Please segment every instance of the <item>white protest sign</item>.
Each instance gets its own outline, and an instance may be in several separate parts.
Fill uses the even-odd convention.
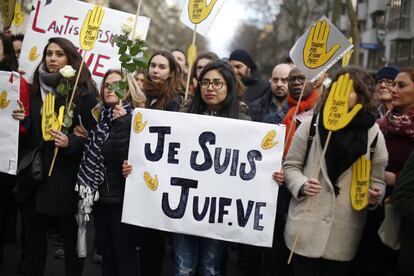
[[[16,175],[18,156],[19,121],[12,118],[12,111],[18,108],[17,100],[19,99],[20,89],[20,77],[18,73],[14,72],[8,72],[0,71],[0,146],[0,172]]]
[[[128,176],[125,189],[122,222],[150,228],[254,245],[271,247],[276,213],[278,186],[272,179],[272,172],[280,170],[283,151],[285,128],[281,126],[208,116],[143,109],[134,109],[129,152],[129,161],[133,166],[132,174]]]
[[[189,28],[194,29],[197,23],[197,33],[206,36],[210,30],[218,13],[224,4],[224,0],[209,0],[211,1],[203,0],[186,0],[183,7],[180,17],[180,21]]]
[[[93,9],[94,5],[80,1],[66,0],[33,0],[33,8],[30,15],[19,61],[20,65],[20,70],[26,72],[25,76],[29,81],[34,70],[41,60],[42,56],[42,52],[49,38],[54,37],[63,37],[70,40],[81,52],[79,37],[84,20],[89,10]],[[122,34],[121,25],[130,17],[135,15],[107,8],[104,8],[105,15],[100,26],[99,34],[93,49],[87,52],[85,62],[91,72],[94,79],[99,85],[103,76],[108,69],[116,68],[120,68],[120,63],[118,59],[118,48],[110,42],[115,35]],[[142,39],[145,39],[148,31],[150,20],[149,18],[140,16],[138,20],[137,29],[136,33],[142,35]]]
[[[313,23],[309,29],[298,39],[292,48],[289,53],[291,58],[294,63],[313,83],[321,74],[325,72],[337,62],[341,59],[343,55],[353,47],[353,46],[343,34],[323,15],[317,22]]]

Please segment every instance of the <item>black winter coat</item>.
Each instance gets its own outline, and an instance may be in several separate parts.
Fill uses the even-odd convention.
[[[264,118],[268,114],[277,112],[279,110],[277,106],[273,103],[273,95],[271,89],[269,89],[267,93],[262,97],[261,98],[256,100],[249,104],[250,117],[251,116],[252,117],[252,121],[261,122]]]
[[[247,89],[244,96],[244,101],[249,104],[250,103],[264,96],[266,92],[270,89],[270,84],[269,82],[262,79],[259,72],[255,70],[250,78],[245,78],[243,79],[243,83],[246,87]]]
[[[124,194],[125,179],[122,174],[122,165],[123,161],[128,159],[128,154],[130,134],[131,122],[132,114],[130,114],[113,121],[110,126],[109,135],[107,139],[102,146],[102,152],[104,159],[104,163],[106,171],[105,174],[105,181],[99,188],[99,203],[110,204],[117,204],[122,203]]]
[[[96,89],[88,92],[80,87],[78,97],[75,102],[73,122],[68,134],[69,142],[69,147],[59,149],[51,177],[47,176],[53,156],[54,150],[54,141],[44,142],[41,133],[41,116],[42,100],[40,92],[33,96],[31,100],[30,113],[30,128],[29,132],[30,138],[29,148],[41,146],[41,150],[43,159],[44,177],[42,182],[35,186],[28,183],[20,183],[23,190],[27,187],[26,191],[22,191],[23,193],[30,194],[32,188],[36,194],[36,208],[38,212],[48,215],[64,215],[75,214],[77,210],[78,196],[76,191],[74,190],[78,171],[83,149],[84,139],[73,134],[73,128],[81,123],[88,131],[96,125],[96,121],[92,114],[92,110],[97,104],[97,93]],[[55,111],[57,115],[60,104],[55,104]],[[56,103],[60,102],[57,98]]]

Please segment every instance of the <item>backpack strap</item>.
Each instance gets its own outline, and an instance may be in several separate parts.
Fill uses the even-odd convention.
[[[375,148],[377,143],[378,138],[378,134],[377,134],[371,144],[370,147],[369,152],[370,150],[370,159],[372,162],[373,158],[375,152]]]
[[[307,141],[307,145],[303,166],[304,167],[306,166],[310,150],[313,140],[314,137],[316,133],[316,120],[317,114],[314,114],[312,117],[309,133],[309,135]]]

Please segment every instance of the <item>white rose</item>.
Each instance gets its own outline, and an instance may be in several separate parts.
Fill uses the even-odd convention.
[[[133,17],[129,17],[123,24],[122,22],[121,29],[122,31],[127,34],[131,33],[133,29],[134,25],[134,19]]]
[[[136,31],[135,36],[134,34],[133,40],[137,41],[139,40],[143,40],[143,33],[139,31]]]
[[[69,65],[65,65],[64,67],[59,70],[59,73],[65,78],[73,78],[76,74],[76,70],[75,70]]]

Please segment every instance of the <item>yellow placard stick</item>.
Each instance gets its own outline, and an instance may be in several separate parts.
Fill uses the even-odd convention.
[[[80,34],[80,47],[84,50],[82,60],[78,71],[73,89],[70,100],[66,107],[66,112],[70,112],[73,103],[74,95],[75,95],[79,80],[85,61],[87,51],[91,50],[94,46],[99,33],[100,26],[102,22],[104,14],[104,11],[101,5],[95,5],[92,9],[88,11],[82,26]],[[48,176],[50,176],[53,170],[55,160],[59,149],[55,146],[54,154]],[[98,4],[102,2],[98,0]]]
[[[348,66],[349,63],[353,52],[353,49],[351,49],[347,51],[344,55],[342,59],[342,66],[344,67]],[[350,36],[349,41],[352,45],[353,41],[352,36],[351,38]]]
[[[188,72],[186,83],[185,98],[184,100],[187,100],[188,98],[189,86],[191,78],[191,74],[190,73],[192,69],[193,63],[189,63]],[[190,47],[196,48],[196,39],[197,29],[197,25],[196,23],[194,27],[193,34],[192,43]]]
[[[358,103],[349,112],[349,98],[353,88],[353,82],[348,73],[340,76],[336,82],[332,86],[323,110],[323,121],[325,129],[329,131],[322,154],[320,157],[318,169],[315,176],[316,178],[319,176],[328,146],[331,138],[332,132],[340,130],[347,126],[358,112],[362,109],[362,105]],[[294,240],[288,261],[289,264],[290,262],[299,237],[299,232],[297,232]],[[308,196],[305,208],[304,216],[306,216],[310,200]]]
[[[136,12],[136,16],[134,22],[134,27],[132,33],[132,38],[136,37],[135,36],[137,26],[138,22],[139,15],[141,7],[142,1],[143,0],[138,0],[138,3]]]

